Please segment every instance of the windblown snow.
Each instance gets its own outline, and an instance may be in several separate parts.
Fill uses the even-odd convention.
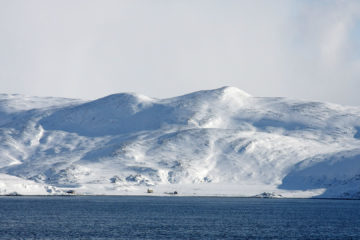
[[[64,194],[71,189],[78,194],[92,194],[131,195],[146,194],[148,188],[156,195],[173,194],[175,190],[180,195],[251,196],[269,197],[325,197],[360,198],[360,107],[350,107],[327,103],[303,101],[284,98],[270,98],[254,97],[235,87],[224,87],[219,89],[202,91],[167,99],[156,99],[133,93],[114,94],[94,101],[87,101],[58,98],[47,98],[0,94],[0,194],[37,194],[41,195]]]

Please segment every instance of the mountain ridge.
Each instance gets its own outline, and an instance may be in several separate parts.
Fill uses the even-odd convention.
[[[157,99],[134,93],[124,93],[114,94],[92,101],[57,98],[26,97],[19,95],[0,95],[0,173],[13,181],[17,180],[26,187],[30,181],[37,186],[33,194],[60,194],[71,188],[82,194],[144,194],[147,188],[153,188],[155,193],[161,195],[176,188],[180,194],[252,196],[267,192],[286,197],[336,197],[359,198],[360,193],[358,176],[360,172],[359,138],[360,126],[360,108],[343,106],[334,104],[282,98],[268,98],[254,97],[235,87],[224,87],[217,89],[199,91],[172,98]],[[21,194],[28,194],[32,192],[10,184],[0,178],[0,194],[17,191]],[[335,158],[337,169],[342,169],[341,181],[331,165]]]

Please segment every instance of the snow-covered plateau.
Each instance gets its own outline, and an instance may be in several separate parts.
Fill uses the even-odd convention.
[[[195,92],[182,96],[165,99],[156,99],[133,93],[120,93],[92,101],[45,97],[32,97],[20,95],[0,94],[0,195],[58,195],[67,193],[106,195],[173,195],[175,191],[180,195],[219,196],[294,197],[360,198],[360,107],[339,106],[335,104],[269,97],[254,97],[234,87],[225,87],[217,89]]]

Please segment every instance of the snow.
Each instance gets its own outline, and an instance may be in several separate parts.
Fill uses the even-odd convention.
[[[44,98],[18,95],[0,94],[0,195],[15,192],[19,194],[63,194],[70,189],[80,194],[145,195],[148,188],[155,190],[150,195],[169,195],[166,193],[177,191],[179,196],[196,195],[210,196],[333,197],[360,198],[360,166],[360,108],[333,104],[283,98],[270,98],[254,97],[235,87],[224,87],[219,89],[200,91],[177,97],[165,99],[156,99],[133,93],[121,93],[90,101],[48,97]]]

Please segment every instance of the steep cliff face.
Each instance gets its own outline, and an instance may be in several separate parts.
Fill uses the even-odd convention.
[[[93,101],[84,101],[68,99],[29,97],[18,95],[0,95],[0,194],[17,191],[28,195],[34,189],[34,194],[57,194],[69,189],[74,189],[79,193],[102,194],[143,194],[147,188],[153,188],[156,195],[176,189],[183,194],[254,196],[266,191],[287,197],[359,197],[360,155],[360,108],[341,106],[327,103],[311,102],[281,98],[267,98],[253,97],[239,89],[231,87],[224,87],[219,89],[195,92],[183,96],[166,99],[155,99],[136,94],[127,93],[115,94]]]

